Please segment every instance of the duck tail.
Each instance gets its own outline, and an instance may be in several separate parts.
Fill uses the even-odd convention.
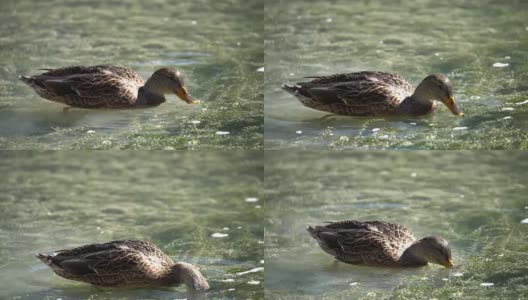
[[[36,258],[37,258],[47,265],[50,266],[53,264],[52,260],[52,256],[50,255],[39,253],[36,254]]]
[[[29,76],[26,76],[20,75],[18,76],[19,80],[20,80],[29,85],[33,83],[34,82],[34,78]]]
[[[310,235],[311,236],[314,238],[317,238],[317,231],[318,233],[317,229],[309,225],[306,228],[306,229]]]
[[[292,85],[281,85],[282,89],[288,92],[293,95],[295,95],[297,94],[300,87],[295,85],[291,86]]]
[[[43,261],[48,260],[50,259],[50,255],[39,253],[38,252],[35,256],[40,260]]]

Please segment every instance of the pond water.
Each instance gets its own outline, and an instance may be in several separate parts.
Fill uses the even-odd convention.
[[[263,124],[263,96],[262,92],[263,74],[257,70],[263,66],[262,24],[263,0],[223,0],[169,1],[165,0],[143,1],[134,0],[120,1],[99,0],[95,1],[54,0],[50,1],[7,0],[0,3],[0,148],[5,149],[251,149],[262,147]],[[33,90],[18,80],[18,75],[37,74],[40,68],[53,68],[74,65],[92,65],[107,64],[130,67],[146,79],[159,67],[175,67],[185,74],[189,92],[202,101],[200,105],[188,105],[173,96],[168,96],[168,102],[151,109],[109,111],[76,109],[63,113],[63,106],[40,98]]]
[[[28,152],[22,151],[14,153],[0,153],[0,171],[7,175],[0,183],[0,267],[0,299],[194,299],[183,287],[160,289],[103,289],[64,279],[56,275],[33,255],[38,252],[47,252],[92,243],[123,239],[148,239],[174,259],[196,264],[208,279],[211,289],[202,298],[219,299],[258,299],[263,297],[263,215],[260,197],[262,186],[262,152],[210,152],[193,155],[188,153],[148,152]]]
[[[526,175],[528,154],[520,152],[436,152],[432,151],[368,152],[343,153],[337,152],[277,151],[266,157],[265,182],[266,211],[265,222],[266,296],[271,299],[448,299],[517,299],[526,295],[528,283],[526,276],[528,272],[528,223],[528,209]],[[412,230],[416,237],[439,234],[451,244],[455,269],[446,269],[437,265],[429,265],[423,268],[397,269],[353,266],[341,263],[334,264],[334,259],[322,251],[306,231],[306,226],[347,219],[366,220],[381,220],[404,224]]]
[[[488,0],[448,1],[421,0],[405,1],[311,1],[294,0],[290,1],[274,1],[265,7],[265,146],[270,149],[294,147],[312,149],[514,149],[528,148],[528,84],[528,22],[526,18],[528,2]],[[453,117],[443,105],[438,112],[424,117],[377,118],[333,116],[304,107],[297,99],[280,89],[281,84],[290,84],[304,80],[305,76],[323,75],[364,70],[378,70],[398,73],[415,85],[429,74],[444,73],[454,84],[455,96],[466,116],[462,118]]]

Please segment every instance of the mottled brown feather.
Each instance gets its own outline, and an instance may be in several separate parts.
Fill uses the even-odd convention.
[[[49,255],[43,254],[37,254],[38,258],[52,268],[57,275],[69,279],[101,286],[125,286],[148,285],[169,285],[185,283],[185,278],[174,277],[174,262],[156,246],[150,242],[134,240],[122,240],[99,244],[92,244],[70,249],[56,251]],[[204,278],[196,270],[191,275],[199,280],[202,287],[208,286]],[[187,268],[195,268],[182,262],[175,265],[182,265]]]
[[[424,106],[410,98],[413,94],[414,87],[397,74],[373,71],[362,71],[364,72],[338,74],[327,76],[306,77],[315,79],[307,82],[299,82],[294,86],[283,85],[283,89],[297,97],[303,105],[315,109],[342,115],[367,116],[409,114],[425,114],[434,110],[433,104]]]
[[[165,101],[164,93],[177,91],[167,87],[173,85],[183,89],[183,77],[178,71],[164,67],[154,73],[159,75],[147,89],[145,81],[134,70],[122,67],[100,65],[98,66],[72,66],[55,69],[45,69],[44,73],[32,76],[20,76],[20,79],[31,87],[43,98],[75,107],[86,108],[128,108],[157,106]],[[161,80],[164,76],[171,80],[156,86],[156,80]]]
[[[360,221],[351,220],[331,223],[324,226],[308,227],[309,232],[325,251],[333,255],[338,260],[346,263],[364,265],[373,265],[398,266],[400,257],[407,247],[415,241],[415,239],[411,232],[405,227],[401,225],[377,221],[362,222]]]

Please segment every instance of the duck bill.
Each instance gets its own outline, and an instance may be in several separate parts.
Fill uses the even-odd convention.
[[[189,104],[192,104],[198,102],[198,100],[193,97],[188,93],[186,88],[184,87],[175,92],[176,95],[182,100]]]
[[[456,104],[455,100],[453,96],[450,96],[450,97],[442,101],[452,113],[453,114],[459,116],[464,116],[464,114],[461,110],[457,103]]]
[[[452,260],[450,259],[443,265],[447,268],[451,268],[454,267],[454,264]]]

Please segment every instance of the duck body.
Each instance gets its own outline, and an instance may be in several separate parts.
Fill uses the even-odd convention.
[[[317,242],[323,251],[333,256],[339,261],[350,264],[360,265],[394,267],[417,267],[426,265],[430,262],[452,268],[451,253],[446,241],[439,237],[426,237],[417,241],[410,230],[402,225],[378,221],[365,221],[347,220],[328,224],[323,226],[307,227],[309,233]]]
[[[188,95],[178,71],[166,68],[156,71],[150,79],[146,82],[132,69],[122,67],[99,65],[97,66],[72,66],[55,69],[45,69],[44,73],[32,76],[19,76],[21,80],[35,90],[37,94],[46,99],[73,107],[84,108],[137,108],[158,106],[166,101],[164,94],[174,92],[187,103],[193,103],[195,99]]]
[[[50,267],[59,276],[68,279],[105,287],[144,286],[173,286],[183,283],[196,290],[207,290],[209,286],[206,280],[195,266],[182,262],[175,263],[155,245],[147,241],[131,240],[121,240],[98,244],[92,244],[66,250],[61,250],[48,254],[37,254],[37,258]]]
[[[454,101],[451,85],[448,78],[439,73],[427,76],[417,89],[397,74],[374,71],[365,71],[353,73],[347,73],[325,76],[307,77],[314,79],[306,82],[299,82],[294,86],[283,85],[283,89],[298,98],[303,105],[310,108],[341,115],[354,116],[365,116],[426,115],[436,110],[436,99],[444,102],[455,115],[463,115]]]

